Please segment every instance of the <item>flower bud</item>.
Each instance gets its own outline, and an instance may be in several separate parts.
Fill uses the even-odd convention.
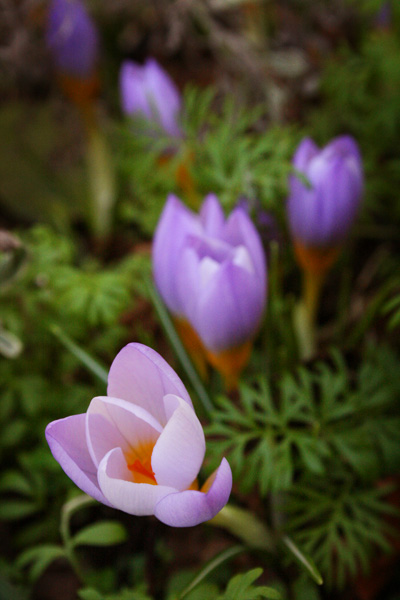
[[[125,61],[122,65],[120,73],[120,87],[122,110],[128,116],[139,116],[160,127],[170,136],[178,137],[182,134],[178,121],[181,108],[181,96],[173,81],[154,59],[148,59],[143,66],[131,61]]]
[[[226,221],[217,197],[211,194],[206,197],[198,216],[188,209],[173,195],[169,196],[155,233],[153,248],[153,269],[157,287],[167,306],[175,317],[188,322],[200,339],[208,355],[208,359],[226,378],[230,378],[229,370],[239,371],[248,359],[252,340],[258,329],[266,302],[266,263],[260,237],[246,211],[241,207],[236,207]]]
[[[289,225],[294,241],[304,247],[321,248],[325,249],[339,246],[346,237],[356,217],[363,191],[363,171],[361,158],[357,144],[352,137],[344,135],[336,138],[321,150],[316,145],[310,138],[305,138],[298,147],[293,160],[296,173],[289,177],[289,185],[290,191],[287,206]]]
[[[95,71],[98,58],[99,42],[96,28],[83,3],[78,0],[52,0],[49,9],[46,34],[47,44],[52,53],[53,59],[57,70],[64,75],[85,79],[91,77]]]

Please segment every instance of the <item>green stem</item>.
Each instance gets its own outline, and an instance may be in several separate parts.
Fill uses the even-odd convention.
[[[300,355],[303,360],[309,359],[315,354],[316,348],[316,322],[321,292],[325,277],[325,274],[315,273],[309,270],[303,270],[303,290],[301,302],[297,306],[295,310],[294,323],[298,338]]]
[[[89,214],[90,224],[93,232],[97,239],[102,240],[110,233],[112,225],[112,213],[115,203],[116,198],[115,183],[115,176],[109,149],[105,138],[95,119],[87,119],[87,160],[88,178],[90,189],[90,197],[91,201]]]
[[[90,496],[82,495],[71,500],[63,505],[61,513],[60,532],[67,557],[77,576],[83,583],[84,579],[84,574],[77,557],[75,551],[71,536],[69,527],[71,515],[77,510],[86,506],[94,502],[94,501]]]
[[[201,379],[193,365],[176,331],[172,321],[160,297],[152,283],[148,281],[147,286],[149,294],[164,330],[184,370],[203,406],[208,416],[210,416],[214,408]]]

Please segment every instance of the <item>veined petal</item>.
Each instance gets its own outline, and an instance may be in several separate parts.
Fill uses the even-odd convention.
[[[211,519],[225,506],[229,499],[232,486],[232,474],[229,464],[225,458],[223,458],[219,467],[209,480],[211,484],[207,492],[187,490],[182,492],[169,494],[159,501],[156,506],[154,514],[159,520],[168,525],[175,527],[190,527]]]
[[[109,504],[118,509],[129,514],[140,516],[150,515],[154,514],[154,510],[157,503],[165,496],[176,491],[174,488],[160,485],[153,485],[145,483],[136,483],[132,482],[132,475],[127,467],[125,458],[121,449],[117,448],[112,450],[104,457],[99,466],[98,473],[98,479],[100,487]]]
[[[169,394],[164,399],[168,421],[163,431],[155,444],[152,455],[151,464],[158,484],[171,486],[179,490],[187,489],[197,477],[204,458],[205,450],[205,441],[202,427],[193,409],[179,397]]]
[[[166,422],[166,418],[164,406],[162,399],[167,393],[175,394],[192,406],[191,400],[182,382],[176,373],[158,353],[144,345],[135,343],[131,343],[124,347],[115,358],[111,366],[108,379],[108,396],[125,400],[143,408],[147,411],[163,426]]]
[[[107,505],[111,504],[104,496],[99,487],[97,479],[97,470],[89,453],[86,442],[85,427],[85,414],[79,414],[55,421],[49,424],[46,429],[45,435],[51,451],[53,455],[64,471],[77,486],[84,492],[95,499]]]
[[[97,467],[105,455],[111,450],[119,446],[125,454],[144,445],[154,444],[162,431],[162,427],[154,417],[144,409],[124,400],[107,397],[96,397],[91,402],[86,415],[86,434],[88,448],[94,463]]]

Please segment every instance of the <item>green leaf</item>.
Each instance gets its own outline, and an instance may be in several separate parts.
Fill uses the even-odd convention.
[[[35,513],[40,510],[40,506],[36,503],[32,501],[28,500],[9,500],[3,501],[0,505],[0,520],[6,520],[13,521],[25,518]]]
[[[232,578],[228,585],[224,595],[220,596],[219,600],[258,600],[261,598],[266,598],[272,600],[281,600],[281,594],[272,588],[264,586],[258,586],[254,587],[253,583],[259,578],[263,571],[261,568],[256,568],[244,574],[239,574]]]
[[[5,472],[0,478],[0,492],[12,492],[17,493],[28,496],[32,496],[32,486],[31,482],[27,479],[25,475],[18,471],[11,470]]]
[[[40,546],[36,546],[25,551],[17,557],[16,566],[20,569],[22,569],[32,562],[29,572],[29,576],[32,581],[36,580],[54,560],[65,556],[65,552],[60,546],[50,545],[44,545]]]
[[[105,546],[123,543],[127,538],[127,533],[123,525],[116,521],[103,521],[89,526],[79,531],[71,540],[72,544],[75,546],[84,545]]]
[[[23,349],[23,345],[20,339],[16,335],[11,332],[7,331],[3,329],[0,329],[0,353],[7,358],[14,359],[18,357],[21,353]]]
[[[108,377],[107,370],[96,360],[80,347],[57,325],[53,324],[50,328],[50,330],[61,343],[67,349],[90,371],[100,379],[103,383],[107,383]]]
[[[205,564],[194,578],[185,588],[179,595],[179,600],[182,600],[198,585],[213,571],[222,564],[228,561],[235,556],[245,551],[245,546],[234,546],[223,551],[214,557],[208,562]]]
[[[288,536],[283,536],[282,541],[286,547],[291,553],[299,564],[306,570],[311,577],[318,585],[322,585],[323,579],[317,568],[312,560],[301,551]]]
[[[209,416],[214,407],[203,384],[186,351],[175,329],[171,319],[160,297],[152,283],[148,282],[148,288],[149,294],[162,325],[177,356],[205,410]]]

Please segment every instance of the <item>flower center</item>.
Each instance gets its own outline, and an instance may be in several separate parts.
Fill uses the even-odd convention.
[[[151,467],[151,462],[149,459],[144,462],[140,461],[139,459],[135,459],[133,463],[128,465],[128,469],[135,474],[135,483],[150,483],[154,485],[157,484],[154,473]]]
[[[128,469],[132,472],[134,481],[136,483],[145,483],[153,485],[158,485],[151,465],[151,458],[154,445],[153,443],[147,443],[134,448],[126,457],[127,465]]]

